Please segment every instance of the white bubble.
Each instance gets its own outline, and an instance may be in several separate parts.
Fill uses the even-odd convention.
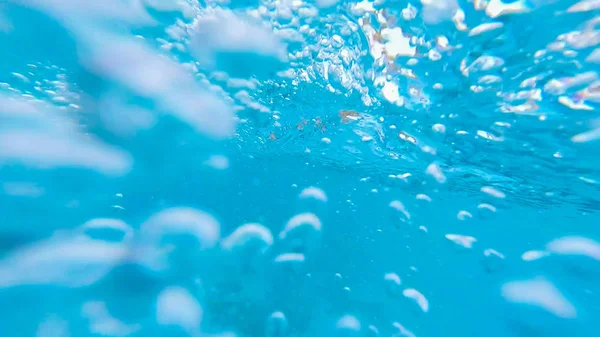
[[[279,235],[279,239],[284,239],[293,232],[301,229],[302,228],[309,228],[317,232],[321,231],[322,224],[318,217],[312,213],[301,213],[291,218],[287,223],[283,231]]]
[[[215,169],[220,170],[224,170],[228,168],[229,166],[229,160],[227,157],[220,155],[214,155],[209,157],[204,163],[204,165],[206,165]]]
[[[471,218],[472,218],[472,214],[467,211],[462,210],[458,212],[457,219],[460,220],[465,220]]]
[[[377,328],[373,325],[369,325],[368,328],[369,332],[368,333],[368,337],[375,337],[379,336],[379,332]]]
[[[164,210],[155,214],[142,224],[139,233],[140,240],[136,240],[135,253],[134,257],[137,263],[153,272],[164,272],[173,267],[182,270],[187,270],[194,267],[188,263],[185,259],[197,259],[202,251],[215,247],[220,238],[220,225],[214,217],[207,213],[192,208],[182,207],[177,207]],[[193,238],[196,244],[190,245],[186,243],[186,238]],[[184,265],[173,265],[179,263]]]
[[[446,131],[446,127],[442,124],[435,124],[432,126],[432,130],[439,133],[445,133]]]
[[[304,188],[300,194],[300,198],[312,198],[325,202],[327,201],[327,197],[324,191],[316,187],[311,186],[311,187]]]
[[[384,280],[387,282],[398,285],[398,287],[401,283],[401,280],[399,276],[395,273],[386,273],[384,276]]]
[[[124,137],[129,137],[134,135],[143,130],[147,130],[155,126],[158,120],[156,112],[142,107],[130,104],[123,97],[117,93],[103,95],[96,104],[100,119],[104,127],[117,135]]]
[[[79,287],[91,285],[105,276],[115,266],[127,260],[130,251],[123,243],[113,243],[90,239],[84,236],[76,236],[64,238],[52,238],[17,250],[7,255],[0,263],[0,288],[22,285],[59,285],[71,287]]]
[[[404,296],[411,299],[416,302],[422,311],[426,313],[429,311],[429,305],[428,301],[424,295],[415,289],[411,288],[403,290],[403,294]]]
[[[389,206],[394,209],[400,212],[408,219],[410,219],[411,218],[410,213],[406,210],[404,206],[400,201],[396,200],[395,200],[391,202],[390,202]]]
[[[490,195],[496,198],[505,198],[506,196],[504,193],[492,187],[488,186],[485,186],[481,188],[481,191]]]
[[[198,241],[200,249],[206,249],[214,247],[217,243],[220,237],[220,225],[214,217],[207,213],[192,208],[182,207],[177,207],[164,210],[155,214],[142,224],[141,231],[151,238],[158,239],[163,235],[174,234],[192,234]]]
[[[224,138],[229,136],[235,128],[233,107],[214,93],[201,89],[194,78],[184,67],[168,58],[162,56],[154,50],[137,40],[109,34],[94,29],[81,36],[82,49],[81,58],[81,63],[97,75],[126,87],[136,94],[152,99],[159,109],[190,125],[197,131],[215,138]]]
[[[480,204],[476,207],[481,211],[488,211],[494,213],[496,212],[496,207],[495,207],[492,205],[485,203],[481,203],[483,204]]]
[[[284,253],[279,255],[273,260],[277,263],[296,262],[304,262],[305,258],[304,254],[298,253]]]
[[[30,83],[30,80],[25,76],[19,73],[14,72],[10,73],[15,77],[19,79],[25,83]]]
[[[433,201],[432,200],[428,195],[424,194],[417,194],[416,197],[417,200],[423,200],[429,202]]]
[[[580,133],[576,135],[571,138],[572,142],[579,143],[594,141],[600,139],[600,128],[595,128],[591,130],[586,132]],[[600,48],[599,49],[595,49],[597,50],[592,54],[596,54],[599,62],[600,60]]]
[[[503,141],[505,139],[502,137],[498,137],[488,132],[482,130],[478,130],[477,133],[477,135],[488,140],[499,142]]]
[[[537,260],[546,256],[550,254],[549,253],[544,251],[534,250],[530,250],[532,251],[528,251],[522,254],[521,258],[525,261],[530,261]]]
[[[505,15],[521,13],[527,12],[531,10],[527,5],[527,1],[515,1],[506,3],[501,0],[490,0],[486,7],[485,12],[488,16],[492,18],[496,18]]]
[[[386,290],[392,295],[398,295],[400,292],[401,279],[400,278],[396,273],[386,273],[384,276],[384,280],[386,284]]]
[[[282,312],[278,311],[271,314],[267,321],[267,337],[283,337],[287,335],[288,328],[288,324],[287,320],[285,316]]]
[[[397,330],[398,328],[398,332],[401,336],[410,337],[416,337],[413,333],[404,327],[404,326],[397,322],[393,322],[392,324]]]
[[[422,12],[423,20],[428,24],[435,24],[451,19],[455,11],[459,7],[456,0],[420,0],[423,5]]]
[[[454,234],[446,234],[446,238],[451,241],[465,248],[472,248],[473,243],[477,241],[476,238],[469,236]]]
[[[321,139],[322,142],[326,144],[331,144],[331,140],[332,139],[325,137]]]
[[[503,254],[493,249],[487,249],[483,251],[484,255],[484,256],[488,257],[493,256],[495,256],[501,259],[504,259],[505,257]]]
[[[373,8],[374,3],[367,0],[363,0],[361,1],[356,3],[352,5],[351,10],[351,12],[355,15],[362,15],[366,13],[374,13],[375,11],[374,6]]]
[[[400,179],[406,182],[409,181],[406,179],[412,176],[412,174],[410,173],[402,173],[404,174],[399,174],[395,176],[397,177],[395,178]]]
[[[257,223],[251,223],[249,224],[245,224],[236,229],[232,234],[222,240],[221,247],[225,250],[233,250],[242,249],[251,245],[257,247],[262,252],[272,245],[273,241],[272,235],[269,229]]]
[[[482,254],[486,257],[481,262],[486,272],[491,273],[501,269],[504,265],[503,261],[506,257],[501,253],[493,249],[485,249]]]
[[[75,167],[93,170],[112,176],[120,176],[128,173],[132,166],[132,158],[128,153],[104,144],[89,137],[84,138],[78,135],[71,135],[62,132],[58,133],[35,130],[18,130],[0,131],[0,159],[6,161],[13,161],[37,168]]]
[[[227,70],[233,77],[242,77],[247,71],[261,75],[268,71],[280,69],[288,61],[286,45],[277,34],[257,20],[239,13],[229,10],[216,7],[205,11],[195,19],[190,28],[191,34],[190,47],[197,60],[203,64],[214,66],[219,53],[228,53],[242,55],[246,53],[250,53],[260,56],[259,64],[254,64],[253,69],[245,70],[243,74],[236,74],[237,70],[228,68]]]
[[[559,317],[566,318],[574,318],[577,316],[575,307],[571,304],[555,286],[543,277],[537,277],[533,279],[522,281],[515,281],[507,283],[502,286],[502,294],[506,300],[511,302],[531,305],[539,307]]]
[[[476,36],[488,31],[495,30],[503,27],[505,25],[501,22],[488,22],[479,25],[470,30],[468,35],[471,36]]]
[[[341,318],[337,321],[336,327],[340,329],[344,329],[356,331],[359,331],[361,327],[359,320],[355,317],[351,315],[346,315]]]
[[[163,290],[158,296],[156,304],[156,320],[159,325],[178,325],[189,333],[194,332],[199,330],[203,312],[202,308],[195,298],[184,288],[175,286],[171,286]]]
[[[552,241],[546,245],[546,249],[551,253],[565,255],[581,255],[589,257],[598,261],[600,261],[600,244],[597,242],[588,238],[573,236],[567,236]]]
[[[441,169],[436,163],[433,163],[428,166],[426,170],[426,174],[428,174],[435,178],[438,183],[442,184],[446,182],[446,177]]]

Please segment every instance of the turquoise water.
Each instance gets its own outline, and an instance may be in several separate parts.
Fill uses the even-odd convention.
[[[0,336],[242,336],[430,337],[439,336],[596,336],[600,327],[600,235],[599,225],[600,53],[600,1],[537,0],[508,2],[497,0],[346,1],[44,0],[0,0]]]

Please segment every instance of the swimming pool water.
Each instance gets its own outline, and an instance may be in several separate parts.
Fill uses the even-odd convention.
[[[325,0],[3,0],[0,7],[0,336],[208,336],[273,337],[593,336],[598,335],[600,311],[600,151],[599,0],[391,0],[359,1]]]

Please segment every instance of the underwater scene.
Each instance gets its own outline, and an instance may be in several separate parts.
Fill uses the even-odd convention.
[[[94,336],[186,337],[596,337],[600,329],[600,0],[0,0],[0,337],[71,337]]]

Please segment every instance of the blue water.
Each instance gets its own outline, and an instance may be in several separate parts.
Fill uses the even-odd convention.
[[[599,2],[595,0],[522,0],[504,3],[499,0],[362,1],[308,0],[253,1],[139,0],[3,0],[0,9],[0,335],[48,337],[85,336],[255,336],[274,337],[597,336],[600,316],[600,150]]]

